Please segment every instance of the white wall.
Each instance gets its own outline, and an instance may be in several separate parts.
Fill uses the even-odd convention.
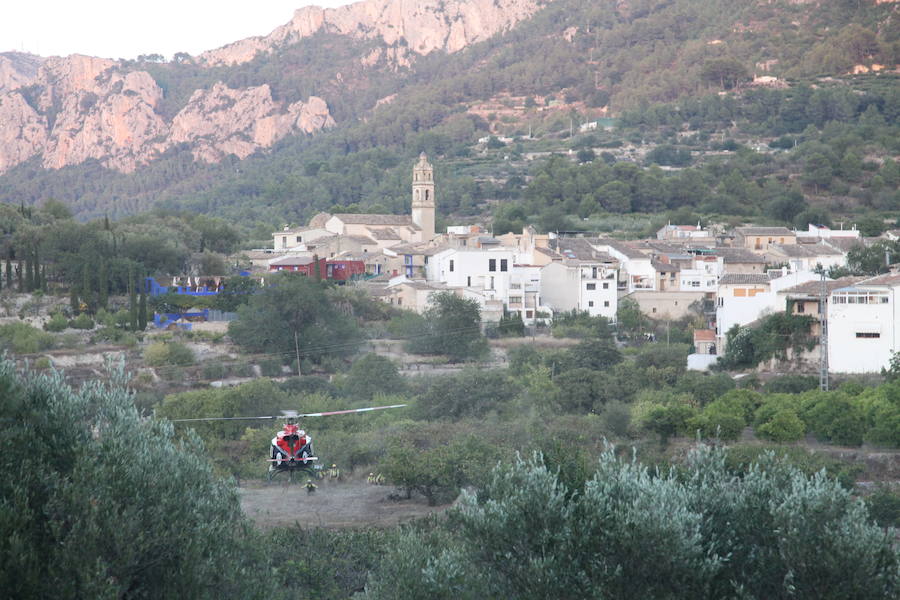
[[[871,287],[872,296],[866,298],[881,298],[886,291],[887,303],[852,304],[836,300],[836,296],[848,297],[838,291],[830,296],[828,304],[828,348],[829,370],[838,373],[858,373],[879,372],[883,367],[888,368],[892,352],[898,349],[896,336],[897,310],[897,288]],[[862,287],[856,287],[861,292],[867,289]],[[878,338],[868,337],[874,334],[878,334]],[[857,337],[861,333],[865,337]]]
[[[551,263],[541,269],[541,296],[545,304],[556,312],[575,310],[587,311],[591,316],[603,316],[615,322],[617,307],[617,271],[613,269],[604,270],[601,266],[597,266],[596,277],[594,277],[594,266]]]

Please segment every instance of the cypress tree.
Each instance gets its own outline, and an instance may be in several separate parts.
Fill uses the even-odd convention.
[[[147,300],[145,291],[142,285],[139,300],[138,323],[139,330],[143,331],[147,328],[148,321]]]
[[[77,315],[79,311],[79,304],[77,290],[75,286],[71,284],[70,289],[70,305],[72,312],[73,316]]]
[[[17,288],[20,293],[25,291],[24,284],[24,266],[21,258],[18,262],[16,274],[17,282]]]
[[[26,256],[25,263],[24,286],[24,291],[30,292],[34,289],[33,285],[34,281],[34,269],[33,262],[30,256]]]
[[[45,294],[48,291],[46,275],[46,266],[41,266],[40,279],[40,288]]]
[[[82,302],[87,305],[89,311],[93,305],[93,298],[90,273],[88,265],[86,263],[83,268],[83,276],[81,294]]]
[[[109,286],[108,277],[108,268],[105,260],[101,260],[98,276],[98,306],[106,310],[108,302],[108,290]]]
[[[136,332],[138,325],[138,311],[136,293],[136,288],[133,267],[130,267],[128,279],[129,295],[130,328],[130,329]]]
[[[41,289],[40,269],[41,267],[39,257],[38,247],[33,248],[32,273],[32,291]]]
[[[12,288],[13,282],[13,273],[12,262],[8,259],[6,263],[6,281],[7,287]]]

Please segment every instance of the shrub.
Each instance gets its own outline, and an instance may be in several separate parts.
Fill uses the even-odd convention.
[[[262,375],[268,377],[279,377],[284,374],[281,361],[277,359],[264,359],[259,364]]]
[[[44,330],[51,332],[60,332],[64,330],[68,327],[68,321],[64,315],[60,312],[56,312],[51,317],[43,326]]]
[[[70,321],[69,320],[68,326],[74,329],[90,330],[94,328],[94,321],[85,313],[80,313],[77,317]]]
[[[812,392],[806,394],[802,416],[808,428],[821,440],[843,445],[858,446],[862,444],[866,428],[864,416],[858,405],[841,392]]]
[[[768,381],[765,385],[764,389],[766,393],[800,393],[818,388],[819,384],[818,378],[813,376],[795,375],[784,375]]]
[[[246,362],[239,362],[231,365],[230,370],[231,375],[235,377],[254,377],[254,372],[253,368],[251,364]]]
[[[40,357],[34,362],[35,369],[44,370],[50,368],[52,365],[50,358],[46,357]]]
[[[144,352],[144,361],[150,366],[158,367],[163,366],[184,366],[194,364],[195,360],[193,352],[186,346],[178,342],[156,342],[147,347]]]
[[[870,515],[875,522],[882,527],[896,527],[900,526],[900,493],[888,485],[882,484],[876,486],[875,492],[864,498]]]
[[[53,346],[54,338],[51,334],[37,329],[25,323],[18,322],[5,325],[0,325],[0,347],[10,350],[14,353],[19,354],[27,354],[34,353],[49,349]]]
[[[797,441],[803,437],[805,432],[805,425],[796,412],[790,409],[784,408],[775,413],[772,419],[756,428],[756,433],[762,438],[781,443]]]
[[[227,371],[224,365],[220,362],[212,362],[204,363],[202,369],[202,375],[204,379],[211,380],[217,380],[225,377]]]

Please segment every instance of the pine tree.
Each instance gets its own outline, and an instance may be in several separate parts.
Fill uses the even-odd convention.
[[[41,289],[40,272],[41,265],[40,264],[38,248],[36,246],[33,250],[32,263],[32,283],[31,287],[33,292],[34,291]]]

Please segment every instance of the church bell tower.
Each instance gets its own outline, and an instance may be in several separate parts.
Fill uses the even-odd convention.
[[[435,236],[435,203],[433,169],[432,165],[428,162],[426,154],[423,152],[413,170],[412,193],[412,221],[422,229],[421,241],[431,241]]]

